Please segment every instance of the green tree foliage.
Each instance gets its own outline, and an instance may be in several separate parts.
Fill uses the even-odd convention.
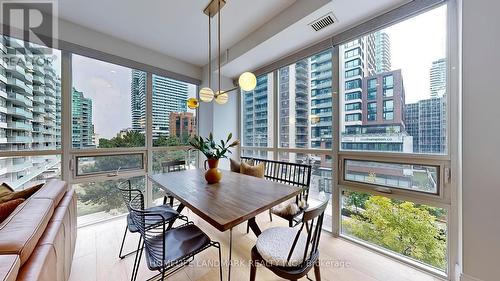
[[[88,209],[88,212],[81,211],[80,214],[103,211],[108,212],[115,210],[124,210],[125,206],[120,194],[116,187],[122,181],[106,181],[104,182],[90,183],[82,184],[78,192],[78,199],[83,205],[80,209]],[[138,159],[133,157],[99,157],[91,164],[83,167],[83,172],[116,171],[119,166],[121,170],[137,166]],[[141,132],[131,131],[123,135],[119,135],[110,139],[101,138],[99,141],[99,148],[134,147],[145,147],[145,137]],[[168,152],[154,152],[153,170],[157,172],[161,172],[161,163],[168,161],[185,159],[186,151],[170,151]],[[181,139],[175,136],[170,137],[162,136],[154,141],[154,146],[177,146],[188,145],[188,138],[186,135]],[[145,190],[145,184],[144,177],[131,178],[133,187],[138,189]]]
[[[395,201],[385,197],[377,196],[372,196],[364,202],[365,210],[361,216],[355,215],[344,220],[344,225],[346,232],[354,236],[391,250],[442,269],[446,268],[446,236],[444,232],[440,230],[435,216],[429,212],[429,207],[415,204],[411,202],[402,201]]]

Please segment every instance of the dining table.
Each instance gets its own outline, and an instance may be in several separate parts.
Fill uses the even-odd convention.
[[[177,208],[178,213],[187,208],[221,232],[229,231],[228,280],[231,280],[232,246],[232,229],[240,224],[248,221],[249,227],[257,237],[261,234],[261,230],[256,221],[256,216],[283,202],[287,201],[302,192],[301,188],[265,179],[228,171],[222,170],[222,179],[219,183],[208,184],[204,178],[205,170],[201,169],[191,169],[180,171],[149,175],[149,179],[168,194],[180,202]],[[174,221],[170,223],[169,228],[173,226]]]

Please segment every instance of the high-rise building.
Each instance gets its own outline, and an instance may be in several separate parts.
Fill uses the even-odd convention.
[[[0,62],[0,150],[4,151],[25,150],[52,150],[61,146],[61,132],[60,128],[61,120],[61,97],[60,80],[50,59],[39,46],[35,48],[30,45],[25,45],[23,41],[4,36],[0,38],[0,54],[2,58]],[[21,186],[28,181],[44,176],[46,172],[57,166],[59,159],[55,156],[38,156],[36,157],[10,157],[0,159],[0,182],[8,182],[15,187]]]
[[[394,151],[403,152],[412,152],[413,146],[412,137],[406,132],[404,120],[405,96],[403,79],[401,74],[401,70],[396,70],[362,78],[362,97],[355,102],[344,104],[345,129],[342,133],[342,148],[348,150]]]
[[[175,136],[181,139],[186,139],[196,134],[196,122],[194,114],[190,112],[171,112],[169,118],[169,127],[170,133],[169,131],[170,136]]]
[[[280,104],[279,108],[280,128],[280,136],[279,134],[280,147],[308,148],[309,138],[309,59],[303,59],[289,66],[279,69],[279,96]]]
[[[152,88],[153,96],[152,100],[153,128],[153,139],[156,139],[160,136],[169,136],[169,116],[171,112],[187,112],[186,102],[188,95],[188,84],[180,81],[156,75],[152,75]],[[145,108],[146,82],[147,76],[145,72],[134,70],[132,72],[131,93],[132,127],[135,131],[145,132],[145,124],[146,112]]]
[[[78,91],[73,87],[72,96],[72,144],[73,148],[86,148],[95,146],[94,137],[94,132],[92,120],[92,100],[84,96],[83,92]]]
[[[442,97],[446,92],[446,60],[445,58],[434,61],[430,69],[430,89],[431,97]]]
[[[273,109],[272,105],[269,101],[273,91],[273,82],[269,75],[262,75],[257,78],[257,84],[254,90],[242,93],[243,122],[245,130],[243,132],[243,145],[246,146],[265,147],[272,146],[272,134],[270,133],[272,129],[272,123]]]
[[[389,35],[387,33],[380,31],[373,33],[374,49],[375,73],[387,72],[391,71],[391,48]]]
[[[446,151],[447,136],[446,127],[446,95],[439,97],[433,97],[429,99],[421,100],[419,102],[406,105],[406,127],[409,134],[413,136],[414,141],[413,146],[413,151],[417,153],[445,153]]]
[[[320,148],[327,149],[332,148],[332,90],[332,54],[330,50],[313,56],[310,58],[311,70],[310,76],[311,82],[311,108],[310,112],[311,116],[311,148]]]

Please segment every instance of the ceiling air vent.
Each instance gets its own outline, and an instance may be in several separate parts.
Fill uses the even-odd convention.
[[[316,20],[309,24],[315,31],[318,31],[327,27],[333,24],[337,21],[333,14],[334,13],[328,13],[328,14]]]

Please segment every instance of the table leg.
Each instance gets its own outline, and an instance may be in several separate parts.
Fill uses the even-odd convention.
[[[249,218],[248,224],[251,229],[257,237],[262,233],[262,232],[256,222],[256,218],[254,217],[250,219]]]
[[[176,210],[179,214],[180,215],[185,206],[181,203],[180,203]],[[169,222],[169,224],[167,228],[167,230],[170,230],[172,228],[175,221],[176,220],[171,220],[173,221]]]
[[[232,255],[232,227],[229,232],[230,237],[229,240],[229,260],[228,269],[228,281],[232,280],[231,279],[231,273]]]

